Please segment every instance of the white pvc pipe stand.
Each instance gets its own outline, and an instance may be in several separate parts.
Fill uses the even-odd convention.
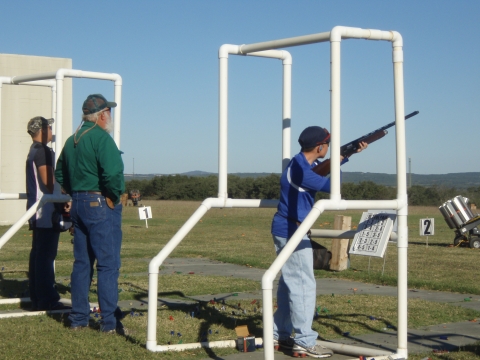
[[[391,358],[407,357],[407,250],[408,244],[406,174],[406,161],[404,119],[403,54],[403,44],[401,35],[396,32],[336,26],[329,32],[239,46],[224,44],[219,51],[219,184],[218,198],[206,199],[198,209],[152,261],[149,266],[149,301],[148,312],[147,349],[153,351],[167,351],[167,346],[157,346],[156,335],[158,276],[159,267],[165,259],[182,240],[205,213],[212,207],[235,207],[248,200],[233,200],[227,198],[227,135],[228,113],[228,54],[255,54],[281,48],[330,41],[331,53],[331,116],[330,122],[331,132],[331,189],[330,200],[322,200],[316,203],[309,214],[264,275],[262,279],[264,335],[264,358],[270,360],[274,358],[273,339],[273,281],[281,268],[318,217],[326,210],[374,209],[397,210],[398,226],[397,244],[398,248],[398,339],[397,354],[392,354]],[[394,80],[394,90],[396,129],[397,191],[397,200],[364,201],[347,201],[341,199],[340,188],[340,68],[340,47],[342,39],[352,38],[391,41],[393,46]],[[286,104],[284,99],[284,124],[288,123],[288,131],[283,133],[290,135],[290,104]],[[344,345],[346,351],[364,352],[370,350]],[[286,165],[285,160],[291,158],[282,153],[282,170]],[[184,344],[175,349],[186,349],[188,345]],[[289,92],[284,90],[284,96],[290,96]]]

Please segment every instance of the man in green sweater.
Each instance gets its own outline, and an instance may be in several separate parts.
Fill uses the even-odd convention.
[[[93,273],[93,266],[96,260],[97,278],[98,276],[97,292],[102,319],[100,325],[100,330],[107,333],[126,333],[120,321],[122,313],[118,307],[118,277],[121,264],[120,253],[122,239],[121,222],[122,206],[119,198],[125,192],[124,175],[124,167],[120,152],[109,133],[114,129],[110,110],[118,105],[114,102],[109,102],[100,94],[88,95],[82,106],[82,122],[75,134],[67,139],[56,166],[55,177],[62,187],[72,198],[71,217],[74,224],[74,263],[71,278],[72,311],[69,317],[71,330],[78,330],[88,327],[90,315],[90,308],[88,296]]]

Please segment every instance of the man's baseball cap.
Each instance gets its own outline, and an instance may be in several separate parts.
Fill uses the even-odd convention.
[[[112,108],[117,106],[117,103],[113,102],[108,102],[104,96],[100,94],[92,94],[87,97],[83,104],[82,109],[84,115],[93,114],[102,110],[106,108]]]
[[[44,117],[38,116],[36,117],[35,117],[30,120],[29,121],[27,125],[27,132],[31,135],[33,135],[39,131],[42,127],[47,126],[48,126],[54,123],[54,118],[46,119]]]
[[[302,149],[306,149],[314,147],[319,145],[323,143],[330,143],[330,133],[324,128],[317,126],[310,126],[303,130],[299,137],[298,141],[302,148]]]

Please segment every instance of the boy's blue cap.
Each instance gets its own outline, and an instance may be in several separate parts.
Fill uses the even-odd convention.
[[[306,149],[314,147],[319,145],[323,143],[330,143],[330,133],[324,128],[317,126],[310,126],[303,130],[299,137],[298,141],[302,148],[302,149]]]

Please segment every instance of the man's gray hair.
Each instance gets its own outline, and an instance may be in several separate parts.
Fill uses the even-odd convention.
[[[99,117],[100,112],[96,112],[96,113],[84,115],[82,115],[82,121],[87,122],[96,122],[98,119],[98,115]]]

